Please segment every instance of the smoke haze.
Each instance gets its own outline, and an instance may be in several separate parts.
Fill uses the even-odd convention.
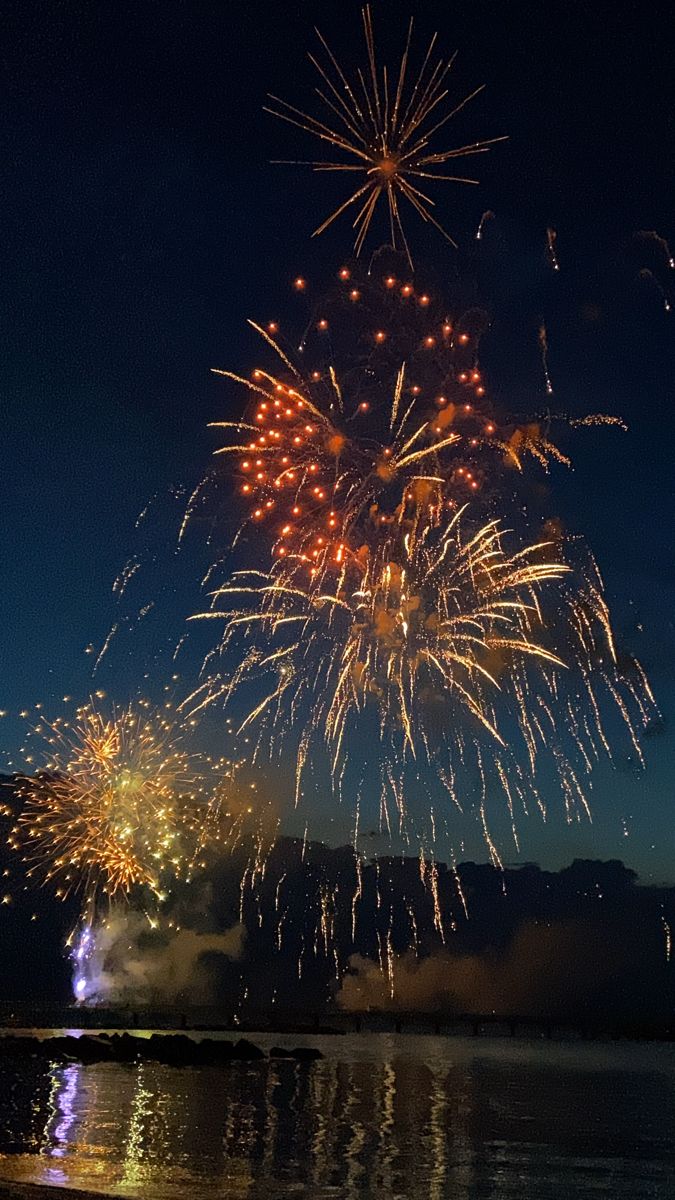
[[[245,928],[238,924],[223,932],[209,933],[186,929],[162,931],[152,929],[145,915],[133,910],[113,910],[105,922],[93,928],[93,948],[81,972],[86,985],[79,990],[79,998],[90,1004],[204,1003],[214,999],[213,980],[207,961],[213,956],[223,956],[230,960],[238,960],[243,952]]]
[[[336,999],[341,1008],[352,1011],[382,1010],[416,1012],[445,1012],[534,1016],[579,1012],[598,999],[607,985],[619,974],[627,953],[618,935],[598,925],[565,921],[556,923],[526,923],[517,929],[510,943],[502,951],[488,950],[480,954],[461,954],[443,950],[418,960],[412,952],[393,959],[390,971],[381,969],[378,962],[355,955]]]

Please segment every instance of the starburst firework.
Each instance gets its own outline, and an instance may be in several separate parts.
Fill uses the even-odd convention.
[[[402,246],[412,266],[412,260],[398,204],[401,198],[455,246],[452,237],[433,214],[434,202],[424,189],[428,182],[443,181],[476,184],[476,179],[444,172],[443,167],[452,161],[483,153],[502,137],[468,143],[452,149],[433,151],[430,144],[434,136],[482,90],[480,86],[446,111],[443,107],[448,98],[448,76],[455,58],[435,60],[436,34],[432,38],[418,74],[408,84],[413,23],[411,19],[398,71],[390,77],[386,65],[380,70],[377,63],[371,11],[368,5],[362,10],[368,65],[358,71],[352,84],[318,29],[317,33],[326,57],[325,65],[312,55],[308,56],[323,81],[316,91],[329,112],[323,121],[272,95],[267,111],[312,135],[344,155],[347,161],[313,161],[307,164],[319,171],[353,173],[360,176],[356,189],[317,227],[314,234],[319,234],[352,205],[360,204],[353,223],[356,231],[355,250],[358,256],[381,198],[387,204],[392,246]]]

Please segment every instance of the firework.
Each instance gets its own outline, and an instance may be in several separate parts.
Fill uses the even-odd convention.
[[[551,267],[554,271],[560,271],[560,266],[557,254],[556,244],[557,240],[557,231],[551,227],[547,227],[546,234],[548,259]]]
[[[496,410],[477,358],[486,314],[457,306],[453,314],[392,265],[395,255],[377,255],[367,278],[341,267],[336,294],[311,320],[295,353],[282,340],[277,323],[254,327],[278,356],[276,370],[257,368],[249,379],[221,371],[247,388],[251,399],[242,420],[218,423],[235,435],[219,452],[237,466],[238,486],[250,509],[244,523],[266,527],[271,565],[230,577],[213,594],[212,609],[197,618],[223,623],[222,638],[207,657],[203,681],[185,704],[194,713],[218,703],[244,705],[243,730],[259,729],[255,756],[295,738],[296,805],[303,793],[303,772],[317,762],[321,746],[337,794],[350,790],[359,827],[359,769],[363,776],[363,730],[372,727],[369,759],[377,758],[380,777],[379,828],[434,845],[449,808],[474,810],[494,862],[499,855],[488,824],[487,797],[503,796],[517,845],[516,813],[547,808],[542,796],[555,781],[569,820],[590,812],[587,778],[602,755],[610,756],[616,716],[640,762],[639,728],[652,720],[653,699],[638,663],[620,672],[600,576],[591,558],[573,545],[574,568],[567,562],[556,521],[538,539],[528,536],[524,515],[531,463],[547,471],[552,463],[571,463],[552,438],[551,427],[624,426],[619,418],[601,414],[520,418]],[[410,829],[410,800],[428,766],[440,785],[439,803],[423,799],[423,828]],[[511,511],[518,534],[508,532],[500,516]],[[545,329],[539,335],[549,393]]]
[[[362,12],[368,66],[359,70],[351,83],[321,34],[317,32],[326,58],[324,63],[312,55],[308,56],[322,79],[317,93],[328,111],[323,121],[272,95],[267,111],[308,133],[345,157],[339,161],[314,161],[307,164],[320,171],[352,173],[358,177],[356,189],[317,227],[314,234],[321,234],[339,215],[358,204],[353,224],[356,231],[355,251],[358,256],[381,200],[387,205],[392,246],[402,246],[412,266],[412,261],[398,203],[404,199],[425,222],[429,222],[454,246],[452,237],[433,214],[434,202],[423,188],[437,180],[477,185],[477,179],[447,173],[447,163],[485,152],[493,144],[505,138],[497,137],[435,152],[431,147],[432,138],[484,88],[478,87],[448,109],[448,76],[455,58],[435,60],[436,34],[432,38],[418,74],[412,76],[409,65],[413,24],[411,20],[398,71],[391,74],[377,63],[371,12],[367,5]]]
[[[163,901],[174,883],[230,856],[240,862],[239,921],[252,917],[279,948],[287,937],[296,945],[299,977],[309,955],[332,960],[338,980],[345,969],[339,946],[352,949],[366,890],[376,912],[376,954],[393,996],[395,955],[430,933],[444,944],[454,905],[468,913],[454,848],[463,849],[464,820],[476,821],[494,866],[502,866],[494,827],[505,820],[519,849],[519,817],[537,809],[545,818],[550,794],[561,798],[567,821],[590,818],[590,781],[597,764],[612,757],[617,726],[632,759],[642,763],[640,734],[657,712],[641,665],[616,651],[601,579],[592,559],[564,541],[554,521],[537,536],[527,532],[524,497],[530,469],[571,464],[552,433],[553,426],[624,426],[619,418],[598,413],[580,417],[517,416],[494,403],[478,359],[479,342],[490,321],[479,307],[457,302],[449,309],[415,278],[400,207],[403,200],[450,241],[426,191],[427,181],[478,182],[446,173],[448,162],[485,152],[500,137],[435,152],[431,140],[481,89],[450,105],[447,81],[452,61],[436,61],[434,36],[417,74],[411,72],[412,21],[398,70],[391,76],[377,64],[370,8],[363,11],[368,66],[351,82],[320,34],[327,63],[311,58],[323,81],[318,93],[331,115],[324,122],[275,97],[269,111],[339,152],[345,161],[311,162],[317,170],[353,173],[358,185],[315,231],[318,235],[346,211],[355,212],[355,253],[359,256],[378,208],[387,207],[392,248],[373,255],[367,275],[343,265],[335,293],[290,347],[275,322],[252,325],[276,357],[246,378],[226,369],[215,372],[247,389],[244,415],[216,423],[228,436],[216,453],[227,456],[246,509],[242,531],[258,527],[256,570],[237,570],[211,592],[212,607],[192,618],[221,628],[199,683],[183,703],[187,727],[163,711],[131,707],[104,715],[92,702],[73,721],[39,722],[46,749],[40,770],[22,779],[23,808],[12,838],[36,878],[52,883],[61,899],[78,890],[84,897],[83,916],[71,938],[76,998],[85,1000],[103,916],[100,897]],[[290,753],[297,766],[291,800],[305,806],[309,774],[325,765],[333,800],[349,799],[353,833],[346,886],[313,865],[308,814],[296,849],[306,902],[295,930],[290,929],[287,874],[273,871],[282,804],[253,798],[239,783],[237,763],[222,769],[187,750],[183,736],[199,714],[216,706],[243,711],[238,730],[251,736],[253,763]],[[375,859],[366,871],[360,829],[415,847],[416,890],[396,887],[393,860]],[[191,491],[178,541],[205,500],[216,472]],[[142,566],[133,556],[112,588],[122,598]],[[538,333],[546,394],[552,396],[546,325]],[[548,262],[558,272],[556,230],[546,229]],[[114,622],[96,661],[95,670],[127,618]],[[437,847],[444,836],[450,869],[438,870]],[[661,258],[674,265],[667,243],[649,233]],[[309,280],[298,275],[294,289],[306,294]],[[476,240],[495,214],[482,214]]]
[[[640,258],[646,257],[647,260],[639,271],[638,277],[650,285],[659,297],[666,313],[670,314],[674,308],[671,271],[675,269],[675,257],[667,241],[655,231],[641,230],[635,236],[635,242],[640,252]]]
[[[646,247],[652,247],[663,264],[664,262],[670,270],[675,270],[675,257],[667,241],[655,231],[641,230],[636,235],[636,241]]]
[[[93,703],[79,710],[74,721],[41,722],[36,731],[45,743],[44,765],[35,775],[23,777],[21,788],[23,803],[15,838],[31,865],[29,873],[54,884],[61,899],[73,891],[83,891],[86,911],[93,909],[100,893],[113,897],[139,887],[162,897],[162,878],[180,876],[186,862],[181,833],[187,826],[187,815],[198,805],[204,804],[204,780],[195,757],[184,748],[180,732],[165,712],[130,707],[104,715]]]
[[[357,557],[378,531],[425,522],[442,508],[454,512],[470,497],[503,493],[505,472],[522,474],[526,460],[534,460],[547,471],[551,463],[571,464],[552,438],[551,424],[573,422],[552,416],[520,418],[495,411],[478,358],[478,346],[487,318],[478,308],[448,315],[437,298],[392,273],[357,281],[349,268],[341,268],[337,294],[311,323],[297,355],[285,346],[276,324],[253,326],[277,356],[273,369],[257,368],[248,380],[226,369],[215,372],[247,387],[250,398],[242,420],[214,423],[228,432],[228,443],[215,453],[235,457],[240,493],[248,507],[248,521],[269,529],[274,556],[302,561],[311,574],[321,574]]]
[[[480,241],[483,237],[486,224],[489,221],[494,220],[495,216],[494,212],[491,210],[487,210],[482,213],[475,235],[476,240]]]
[[[611,754],[601,712],[608,700],[626,728],[637,756],[640,752],[636,728],[650,719],[651,693],[637,664],[630,679],[619,673],[600,577],[591,569],[580,579],[545,540],[508,549],[506,532],[495,519],[476,528],[463,508],[454,516],[374,537],[359,561],[359,577],[345,567],[328,589],[325,578],[298,579],[288,558],[266,571],[241,572],[213,594],[213,609],[196,617],[224,623],[219,649],[224,660],[238,663],[231,672],[212,673],[186,703],[195,710],[232,701],[252,687],[258,691],[241,727],[260,727],[259,745],[273,745],[275,731],[296,737],[296,804],[302,793],[303,770],[323,744],[338,789],[352,758],[362,755],[358,736],[371,717],[376,740],[368,757],[377,757],[382,781],[379,824],[390,833],[436,841],[435,818],[425,795],[422,833],[414,813],[408,821],[410,779],[422,766],[434,773],[441,787],[443,816],[474,808],[494,862],[499,856],[489,829],[487,799],[497,791],[505,800],[517,845],[516,810],[546,809],[536,781],[554,771],[569,820],[590,812],[583,781],[602,753]],[[580,682],[586,697],[587,716],[578,711]]]

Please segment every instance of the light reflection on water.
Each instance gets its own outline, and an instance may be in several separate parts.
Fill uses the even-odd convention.
[[[210,1200],[215,1197],[374,1200],[595,1200],[599,1197],[662,1200],[675,1196],[675,1048],[667,1047],[564,1045],[365,1034],[357,1037],[303,1038],[304,1044],[318,1044],[327,1057],[313,1064],[299,1064],[285,1060],[178,1069],[154,1063],[49,1066],[36,1060],[13,1069],[9,1060],[0,1060],[0,1176],[94,1189],[145,1200]],[[259,1036],[259,1045],[292,1040]]]

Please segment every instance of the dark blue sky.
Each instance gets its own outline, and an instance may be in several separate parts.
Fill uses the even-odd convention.
[[[226,394],[208,367],[225,364],[246,373],[255,352],[244,318],[269,319],[288,308],[288,283],[297,272],[325,280],[349,248],[345,225],[311,244],[308,235],[331,198],[328,181],[269,164],[270,158],[303,156],[311,147],[261,111],[268,89],[306,107],[314,80],[303,53],[312,46],[315,19],[344,58],[360,35],[358,3],[238,5],[211,2],[10,4],[2,59],[8,82],[2,122],[3,362],[2,544],[0,548],[0,702],[5,750],[14,756],[21,728],[13,713],[38,701],[57,712],[64,693],[81,698],[94,686],[123,699],[180,637],[185,617],[197,607],[198,560],[174,555],[175,485],[191,487],[203,472],[214,444],[206,423],[223,415]],[[675,829],[672,787],[675,741],[670,727],[675,693],[673,518],[673,324],[656,290],[636,279],[640,265],[656,265],[630,241],[639,228],[673,237],[674,108],[666,4],[485,3],[451,7],[432,0],[414,6],[420,38],[438,28],[444,48],[458,49],[457,92],[485,81],[489,88],[456,123],[458,140],[508,133],[510,140],[480,161],[481,188],[444,192],[441,218],[462,241],[472,238],[482,210],[493,209],[502,246],[501,316],[494,356],[512,393],[532,383],[527,361],[541,312],[547,319],[556,396],[564,409],[619,411],[630,421],[629,435],[591,433],[577,451],[574,476],[556,480],[555,506],[570,527],[582,529],[601,562],[623,634],[649,667],[665,716],[664,733],[650,740],[650,771],[641,779],[620,770],[597,781],[594,829],[571,834],[555,821],[547,834],[533,828],[523,854],[556,864],[578,853],[620,855],[647,875],[670,878]],[[162,600],[134,633],[123,632],[93,683],[87,646],[100,646],[117,614],[110,585],[127,558],[139,548],[135,516],[157,494],[138,595]],[[376,1],[373,8],[382,50],[397,48],[411,5]],[[561,273],[551,284],[543,252],[546,226],[557,228]],[[417,233],[415,244],[441,275],[453,252]],[[628,818],[632,837],[625,843],[621,818]]]

